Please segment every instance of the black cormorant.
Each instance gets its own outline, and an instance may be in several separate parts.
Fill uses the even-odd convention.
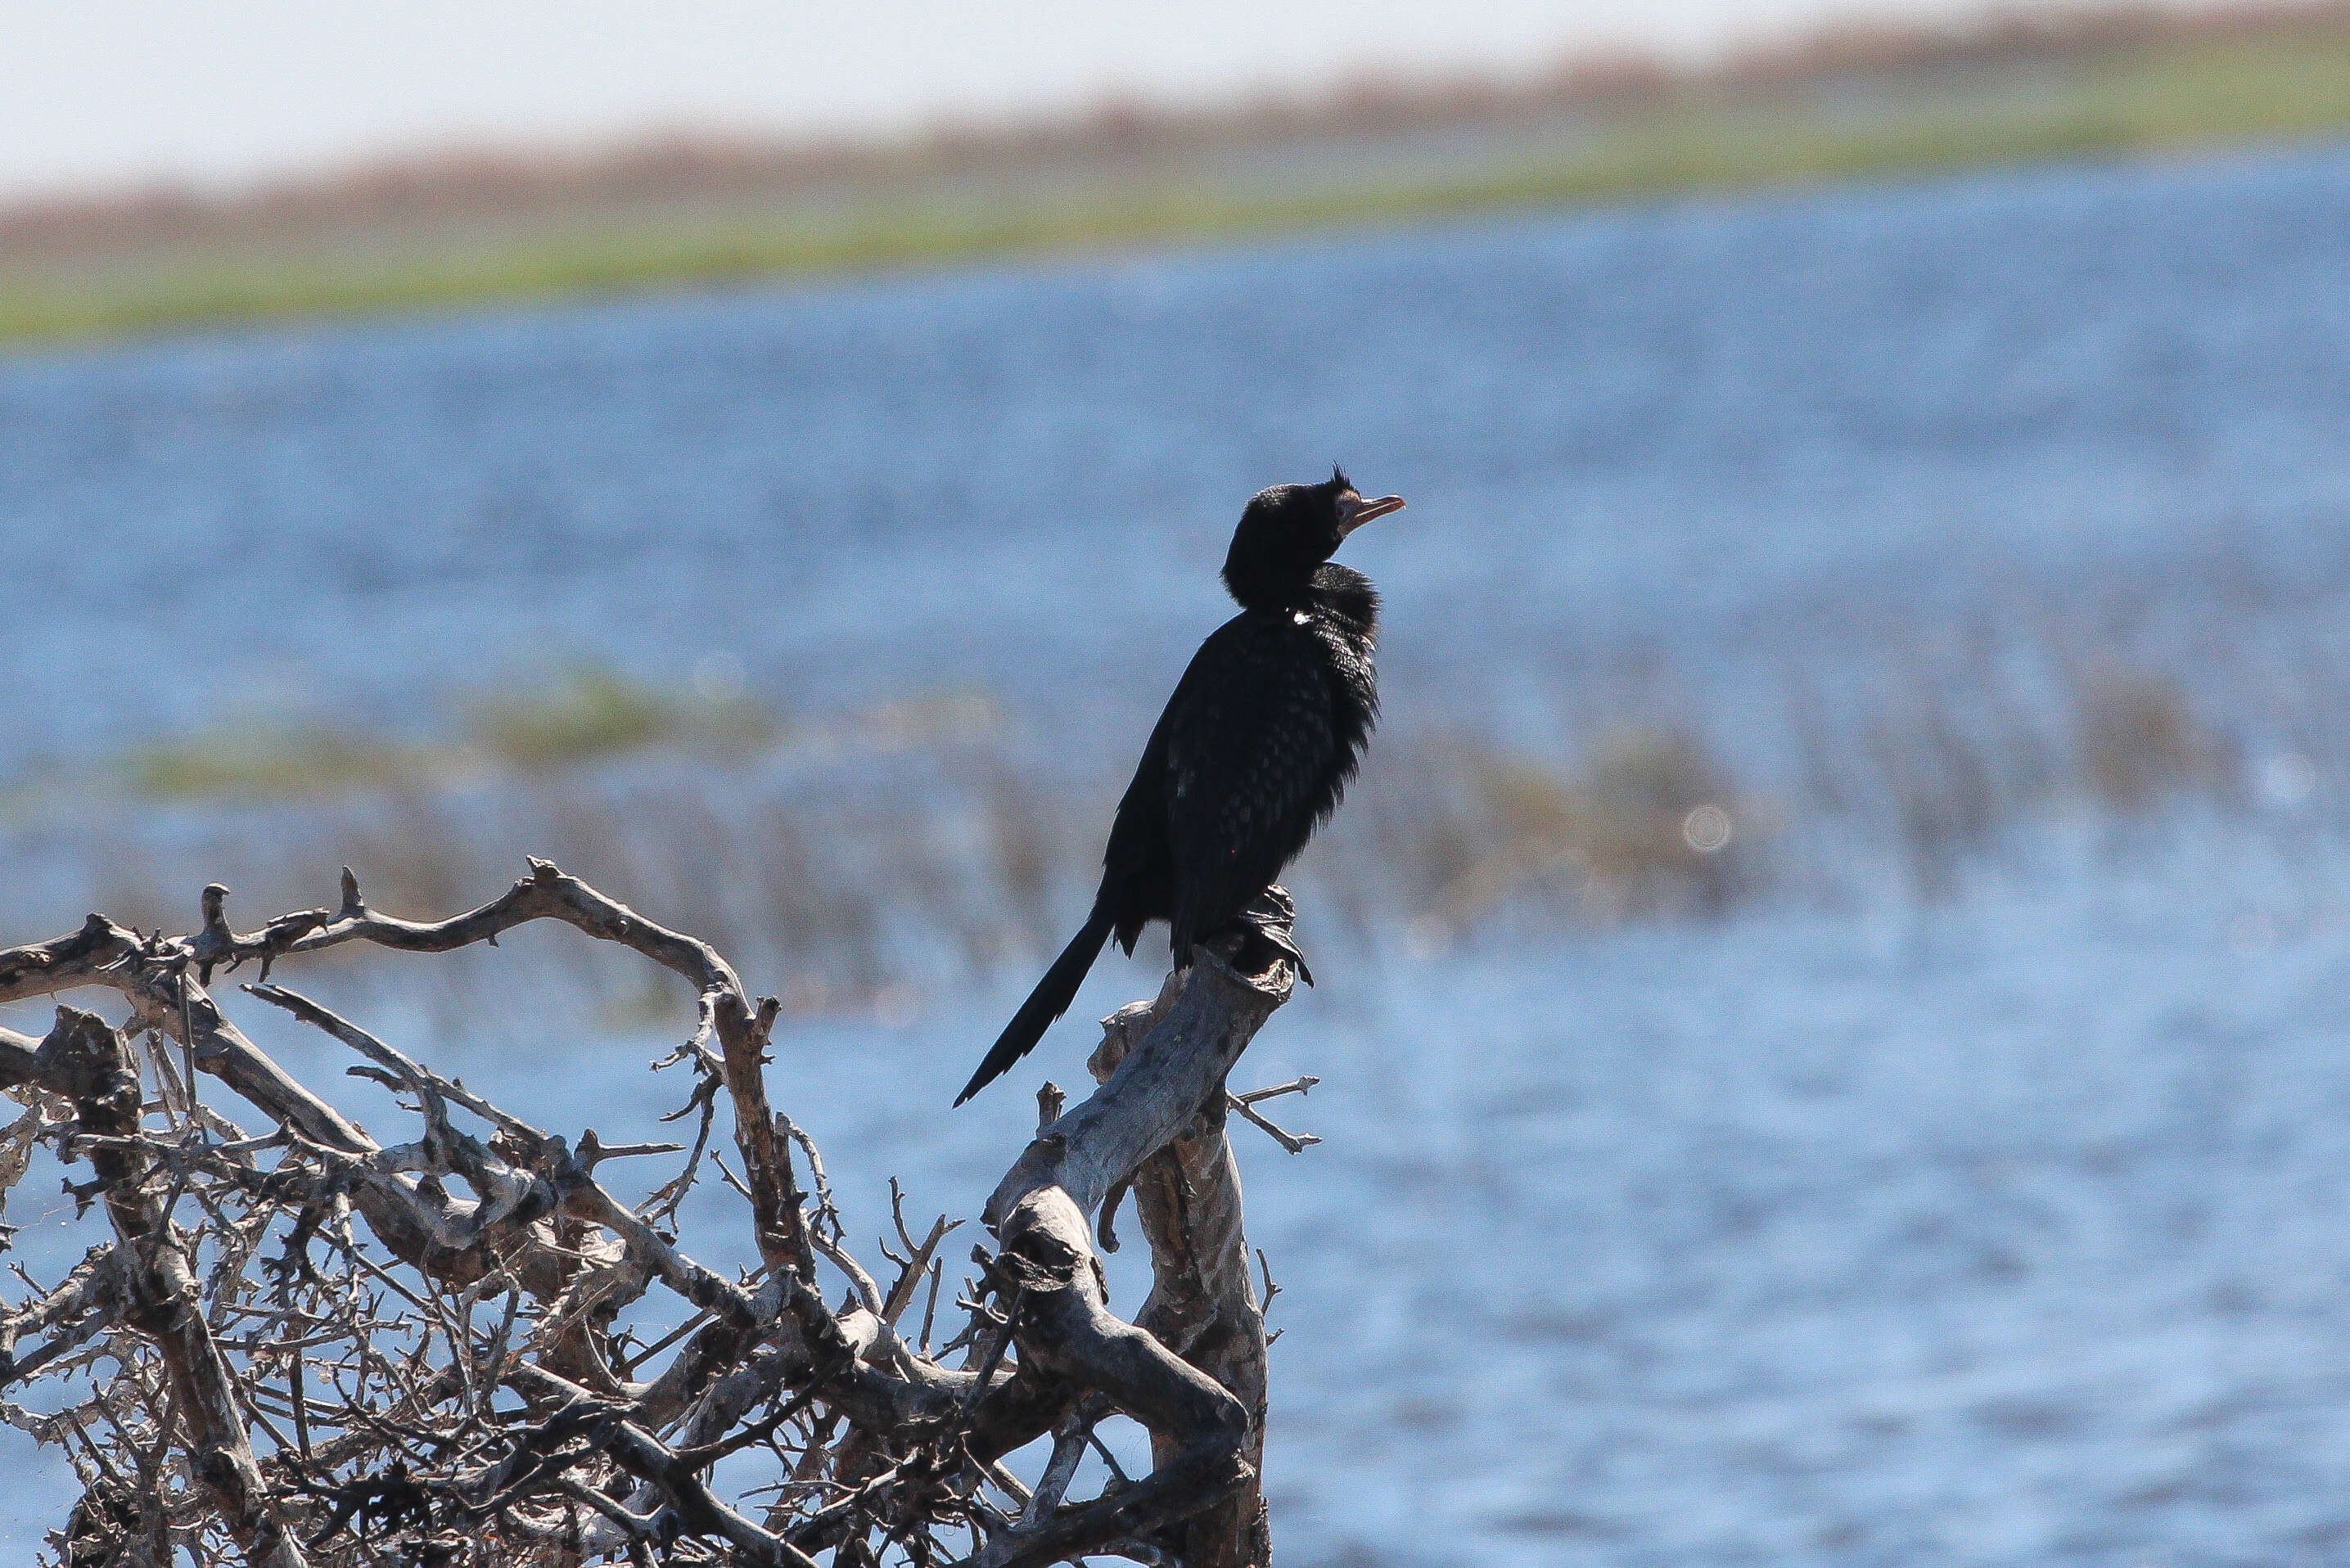
[[[1021,1059],[1069,1005],[1105,941],[1114,935],[1129,956],[1147,921],[1168,919],[1175,964],[1188,966],[1193,944],[1231,926],[1329,817],[1357,765],[1378,711],[1373,659],[1378,598],[1367,577],[1329,559],[1355,527],[1404,507],[1400,496],[1366,499],[1338,470],[1327,483],[1271,486],[1252,498],[1235,532],[1222,576],[1242,610],[1202,643],[1153,731],[1115,816],[1093,911],[1010,1022],[955,1103],[959,1106]]]

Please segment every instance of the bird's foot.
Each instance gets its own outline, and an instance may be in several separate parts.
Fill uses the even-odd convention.
[[[1303,953],[1288,932],[1281,929],[1261,929],[1251,927],[1250,936],[1287,959],[1295,968],[1298,977],[1309,987],[1315,985],[1314,978]]]
[[[1299,979],[1311,987],[1315,982],[1310,969],[1292,933],[1295,904],[1285,889],[1276,885],[1268,887],[1236,917],[1231,927],[1243,938],[1234,955],[1234,965],[1244,972],[1262,975],[1271,970],[1275,961],[1284,959],[1294,966]]]

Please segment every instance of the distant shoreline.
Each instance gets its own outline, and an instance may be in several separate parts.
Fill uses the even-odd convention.
[[[1842,32],[1702,76],[1676,78],[1638,64],[1580,67],[1536,88],[1352,94],[1320,105],[1194,116],[1107,116],[1079,124],[856,151],[670,145],[559,165],[473,161],[389,169],[213,204],[165,194],[0,213],[0,347],[68,343],[238,324],[366,316],[1263,237],[1711,193],[2321,140],[2350,132],[2350,0],[2177,18],[2116,13],[2037,26],[2001,21],[1964,34]]]

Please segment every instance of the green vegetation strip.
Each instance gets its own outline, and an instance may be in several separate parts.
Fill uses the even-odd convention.
[[[177,329],[220,323],[441,308],[671,286],[944,265],[1000,257],[1226,239],[1869,177],[1896,177],[2033,161],[2141,155],[2233,144],[2313,139],[2350,130],[2350,33],[2218,42],[2031,67],[1979,68],[1903,106],[1889,83],[1877,109],[1828,116],[1791,92],[1748,101],[1700,91],[1609,121],[1582,151],[1458,178],[1358,185],[1283,199],[1175,182],[1126,192],[1116,198],[951,208],[941,203],[871,208],[831,227],[748,221],[680,234],[617,228],[475,253],[296,258],[150,273],[82,286],[0,280],[0,342],[34,343]]]
[[[775,744],[785,732],[776,715],[741,693],[712,695],[656,690],[600,668],[582,667],[554,685],[504,689],[462,701],[452,732],[437,739],[397,739],[347,729],[312,717],[229,723],[150,742],[112,760],[96,777],[51,779],[52,785],[78,791],[111,786],[144,799],[182,801],[328,798],[388,788],[424,788],[455,782],[490,769],[518,774],[557,773],[660,748],[687,749],[708,755],[741,757]]]

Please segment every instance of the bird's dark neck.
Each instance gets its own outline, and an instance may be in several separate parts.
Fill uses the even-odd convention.
[[[1351,632],[1367,637],[1375,633],[1379,598],[1367,576],[1337,563],[1328,561],[1305,576],[1254,577],[1236,574],[1228,566],[1225,574],[1228,589],[1243,608],[1288,614],[1302,613],[1332,618]]]

